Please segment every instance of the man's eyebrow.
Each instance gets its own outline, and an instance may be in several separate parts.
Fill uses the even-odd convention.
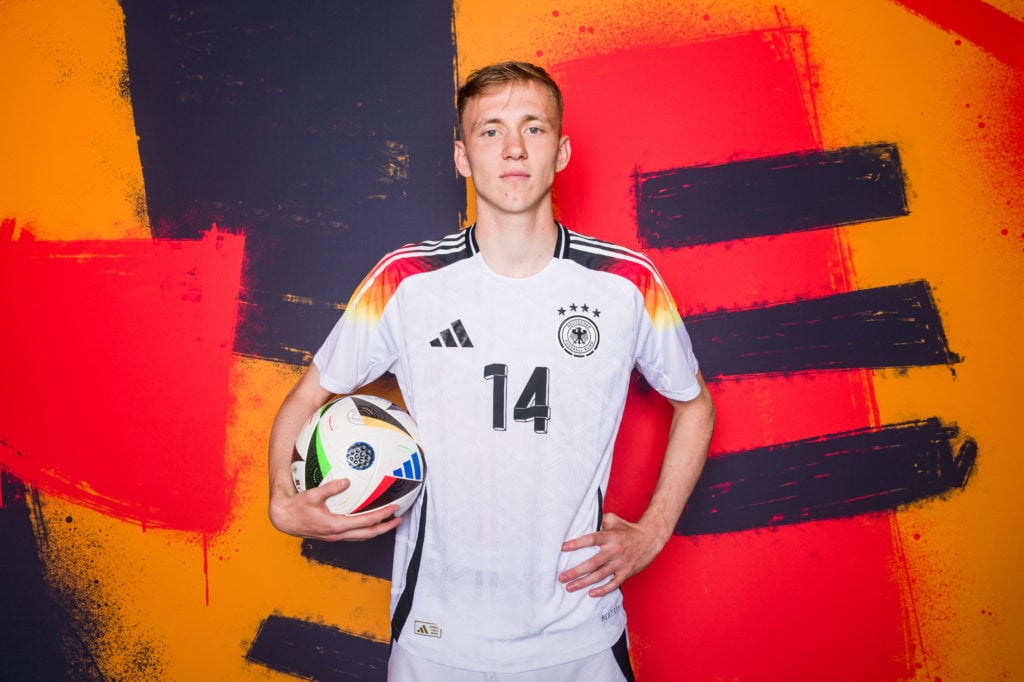
[[[520,118],[520,123],[534,122],[551,123],[548,117],[542,114],[527,114]],[[475,124],[473,129],[478,129],[482,127],[494,124],[505,124],[506,120],[500,117],[493,117],[480,121]]]

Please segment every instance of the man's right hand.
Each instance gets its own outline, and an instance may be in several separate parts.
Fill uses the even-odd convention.
[[[290,494],[279,491],[272,495],[269,508],[271,522],[279,530],[293,536],[331,541],[349,541],[369,539],[390,531],[401,523],[401,517],[392,518],[398,509],[398,505],[389,505],[381,509],[352,516],[336,514],[328,510],[326,500],[350,487],[348,478],[325,483],[316,488]]]

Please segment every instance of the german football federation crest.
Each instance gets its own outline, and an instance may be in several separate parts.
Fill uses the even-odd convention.
[[[574,303],[567,308],[558,308],[558,314],[562,316],[569,314],[561,323],[558,329],[558,339],[561,346],[566,352],[575,357],[586,357],[590,355],[597,349],[600,339],[599,329],[593,318],[600,317],[600,310],[592,309],[586,304],[579,306]]]

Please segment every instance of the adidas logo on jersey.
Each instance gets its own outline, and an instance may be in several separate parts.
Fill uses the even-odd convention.
[[[465,328],[460,320],[456,320],[450,324],[449,328],[442,330],[439,335],[430,341],[430,346],[434,347],[465,348],[472,348],[473,344]]]
[[[414,621],[414,633],[418,635],[441,638],[442,634],[442,630],[440,625],[432,623],[420,621]]]

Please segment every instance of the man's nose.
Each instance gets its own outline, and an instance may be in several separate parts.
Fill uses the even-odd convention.
[[[514,159],[525,159],[527,154],[522,135],[519,133],[513,133],[506,136],[506,142],[503,150],[505,158]]]

